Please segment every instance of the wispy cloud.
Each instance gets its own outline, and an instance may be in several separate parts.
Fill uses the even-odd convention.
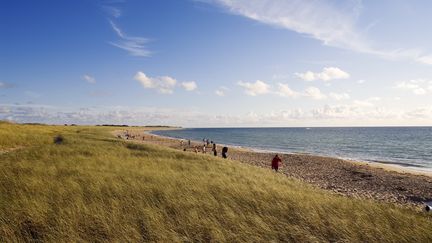
[[[87,74],[84,74],[82,78],[87,82],[92,84],[96,83],[96,79],[93,77]]]
[[[350,74],[336,67],[326,67],[320,72],[316,72],[308,71],[304,73],[295,73],[295,75],[303,80],[308,81],[320,80],[325,81],[330,81],[336,79],[346,79],[350,77]]]
[[[102,7],[105,12],[112,17],[117,18],[118,18],[122,16],[122,12],[119,8],[111,6],[104,6]]]
[[[140,37],[132,37],[127,35],[111,20],[109,21],[113,30],[117,35],[120,39],[118,41],[114,42],[108,42],[112,45],[128,52],[131,56],[147,57],[151,56],[151,52],[148,50],[146,44],[150,41],[146,38]]]
[[[31,98],[39,98],[43,95],[42,94],[32,91],[26,91],[23,93],[27,96]]]
[[[0,81],[0,89],[4,89],[11,88],[14,86],[12,84]]]
[[[360,30],[357,26],[357,21],[362,9],[362,0],[355,0],[339,1],[337,6],[334,1],[326,0],[314,1],[292,0],[210,0],[211,3],[221,6],[230,12],[266,24],[294,31],[305,35],[320,41],[325,45],[341,48],[374,55],[389,59],[409,59],[421,63],[432,65],[432,55],[426,55],[421,50],[411,49],[404,49],[388,50],[381,48],[377,48],[375,43],[372,43],[364,34],[365,30]]]

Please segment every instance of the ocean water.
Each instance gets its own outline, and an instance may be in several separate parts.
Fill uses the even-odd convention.
[[[305,153],[372,162],[388,163],[408,167],[412,167],[419,170],[432,170],[432,127],[361,127],[315,128],[310,128],[196,128],[177,130],[156,131],[152,132],[157,135],[201,141],[204,137],[219,144],[246,147],[258,150],[291,153]]]

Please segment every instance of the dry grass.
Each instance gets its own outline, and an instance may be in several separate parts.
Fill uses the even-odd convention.
[[[21,148],[0,155],[0,242],[42,241],[53,242],[85,241],[98,242],[131,242],[148,241],[171,242],[248,242],[290,241],[305,242],[339,241],[346,242],[432,242],[432,218],[427,215],[392,205],[352,199],[336,196],[270,171],[204,155],[180,152],[164,148],[128,143],[114,138],[108,133],[112,128],[90,127],[30,126],[0,123],[0,149]],[[53,137],[59,133],[66,139],[62,145],[53,144]]]

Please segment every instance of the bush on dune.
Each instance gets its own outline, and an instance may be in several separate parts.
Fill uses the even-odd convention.
[[[57,241],[150,241],[177,242],[188,241],[241,242],[292,241],[374,241],[423,242],[432,241],[432,224],[430,216],[393,205],[336,196],[267,170],[199,154],[181,152],[155,146],[129,143],[113,138],[109,133],[110,127],[85,127],[29,126],[0,123],[0,144],[1,148],[22,147],[17,150],[0,154],[0,242],[9,242],[29,240]],[[60,146],[53,143],[53,137],[59,134],[68,142]]]

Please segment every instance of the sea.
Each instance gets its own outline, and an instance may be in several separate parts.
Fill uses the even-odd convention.
[[[297,127],[295,128],[190,128],[175,130],[168,130],[152,131],[153,134],[162,136],[200,141],[207,139],[216,143],[230,146],[243,147],[259,151],[290,153],[299,153],[328,156],[352,160],[390,164],[422,171],[432,171],[432,127]]]

